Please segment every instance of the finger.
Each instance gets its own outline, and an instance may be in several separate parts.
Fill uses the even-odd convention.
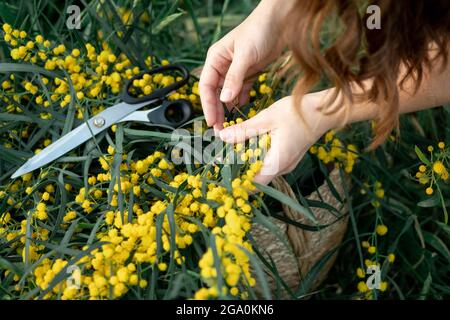
[[[222,130],[223,126],[222,124],[222,126],[217,123],[215,124],[214,124],[213,128],[215,137],[220,137],[220,131]]]
[[[229,65],[229,61],[213,51],[210,52],[206,59],[205,64],[201,73],[199,83],[199,90],[202,106],[207,124],[211,127],[217,121],[216,116],[217,112],[216,111],[221,105],[218,95],[219,89],[219,83],[221,79],[221,75],[224,74]]]
[[[214,126],[213,126],[215,134],[218,138],[220,132],[223,128],[223,124],[225,120],[224,114],[224,110],[222,106],[220,106],[216,111],[216,120]]]
[[[268,110],[263,110],[253,117],[243,122],[226,128],[220,131],[220,138],[224,141],[228,143],[238,143],[243,142],[251,137],[261,135],[271,130],[271,120],[267,111]]]
[[[208,68],[205,68],[201,75],[208,74],[202,78],[206,78],[203,83],[199,82],[199,90],[202,107],[205,117],[206,122],[208,126],[212,126],[216,121],[216,111],[220,106],[220,102],[218,98],[217,89],[216,85],[214,83],[216,75],[216,71],[212,68],[208,72]]]
[[[248,67],[247,59],[238,55],[234,55],[233,59],[226,75],[222,91],[219,99],[223,102],[232,102],[239,94],[241,92],[244,80]]]

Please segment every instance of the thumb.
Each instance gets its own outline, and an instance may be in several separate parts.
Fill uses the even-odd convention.
[[[222,140],[228,143],[238,143],[243,142],[251,137],[259,136],[271,130],[270,123],[270,119],[265,109],[253,117],[243,122],[226,128],[220,131],[219,135]]]
[[[241,92],[243,84],[248,67],[247,60],[241,56],[234,56],[234,57],[226,75],[223,86],[220,96],[220,100],[225,103],[232,102],[238,95]]]

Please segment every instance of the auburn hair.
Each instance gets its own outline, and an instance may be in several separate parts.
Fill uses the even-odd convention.
[[[407,78],[414,78],[415,90],[420,86],[425,68],[431,69],[435,59],[442,58],[443,66],[447,64],[448,44],[450,29],[450,0],[377,0],[373,1],[351,0],[297,0],[286,25],[286,33],[288,44],[299,67],[301,75],[293,90],[294,96],[300,99],[325,77],[336,88],[332,100],[339,96],[351,103],[355,99],[351,89],[352,83],[361,86],[364,80],[371,79],[372,86],[366,88],[360,98],[376,103],[379,107],[378,114],[375,120],[374,137],[370,148],[376,147],[388,137],[391,131],[399,126],[399,90]],[[377,5],[380,13],[380,28],[368,29],[366,22],[373,15],[366,10],[369,5]],[[437,47],[437,54],[431,57],[429,53],[430,43]]]

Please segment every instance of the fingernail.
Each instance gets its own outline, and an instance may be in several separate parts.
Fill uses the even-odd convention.
[[[205,115],[205,120],[207,124],[208,127],[212,127],[215,123],[215,119],[210,116],[206,117]]]
[[[224,102],[229,102],[231,100],[232,94],[231,90],[227,88],[224,88],[221,93],[220,98],[221,101]]]

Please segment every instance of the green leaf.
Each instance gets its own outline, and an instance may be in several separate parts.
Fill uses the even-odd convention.
[[[329,227],[335,223],[341,220],[343,217],[339,218],[336,218],[335,220],[328,224],[322,225],[316,225],[312,226],[300,223],[287,217],[282,213],[281,214],[277,213],[271,213],[271,217],[284,222],[288,224],[292,225],[300,229],[307,230],[307,231],[316,232]]]
[[[404,294],[397,283],[392,278],[387,276],[386,278],[390,281],[389,282],[393,287],[397,293],[400,300],[405,300],[405,298]]]
[[[15,274],[22,276],[23,272],[17,265],[12,263],[5,258],[4,258],[0,256],[0,269],[4,269],[9,270]]]
[[[231,172],[231,166],[229,165],[224,165],[221,171],[224,183],[227,189],[230,193],[232,192],[231,179],[232,181]]]
[[[450,252],[445,243],[438,237],[436,235],[426,231],[423,231],[423,236],[426,243],[428,244],[445,257],[449,263],[450,261]]]
[[[32,73],[41,74],[54,78],[59,78],[63,77],[62,75],[52,71],[33,65],[29,64],[9,63],[0,63],[0,73],[19,72],[27,72]]]
[[[170,140],[172,137],[172,133],[166,133],[153,131],[143,130],[132,129],[124,128],[123,130],[125,135],[127,135],[135,137],[143,137],[152,138],[165,139]]]
[[[170,258],[169,267],[167,272],[170,276],[168,283],[168,287],[164,298],[168,298],[168,296],[172,288],[173,282],[175,263],[174,247],[176,249],[176,241],[175,237],[176,233],[176,226],[174,208],[174,202],[176,205],[176,200],[178,196],[178,189],[173,201],[170,203],[165,211],[167,217],[169,222],[170,234]]]
[[[184,12],[178,12],[180,13],[175,13],[167,16],[161,21],[152,29],[152,34],[155,35],[159,34],[161,31],[181,16],[185,14]]]
[[[428,295],[428,294],[430,290],[432,281],[432,277],[430,273],[429,272],[426,278],[421,291],[419,300],[425,300]]]
[[[314,265],[302,279],[297,290],[296,295],[297,298],[302,298],[310,292],[310,289],[318,275],[319,275],[323,268],[330,258],[332,258],[340,246],[336,246],[324,254]]]
[[[212,39],[212,43],[214,43],[219,39],[222,34],[222,27],[224,16],[230,2],[229,0],[225,0],[223,3],[221,14],[216,26],[216,31],[215,29],[214,35]]]
[[[5,146],[0,145],[0,159],[2,159],[10,163],[14,164],[23,162],[23,158],[27,157],[28,155],[27,153],[20,151],[10,149],[3,147]]]
[[[203,38],[202,35],[201,31],[202,29],[198,21],[198,19],[194,11],[192,1],[190,0],[186,0],[185,3],[188,12],[194,26],[195,31],[196,33],[196,37],[197,43],[199,48],[203,51],[201,39]]]
[[[263,185],[258,183],[254,183],[257,188],[264,193],[269,196],[275,199],[297,211],[301,213],[306,217],[312,221],[317,222],[314,216],[312,216],[308,210],[306,208],[299,204],[297,200],[292,198],[281,192],[269,186]]]
[[[15,21],[17,17],[17,12],[18,10],[16,6],[9,4],[5,1],[6,2],[0,2],[0,16],[4,23],[8,23],[13,24]]]
[[[450,236],[450,226],[449,226],[446,224],[438,221],[434,221],[437,223],[435,224],[438,224],[445,233]]]
[[[294,170],[284,176],[289,185],[303,181],[307,178],[314,174],[314,167],[310,154],[307,153],[296,167]]]
[[[24,115],[15,114],[5,113],[0,113],[0,121],[10,122],[11,121],[17,121],[28,122],[32,122],[32,118]]]
[[[277,288],[274,290],[272,287],[272,292],[274,292],[274,298],[275,300],[283,298],[280,294],[281,288],[282,288],[288,293],[290,298],[295,298],[294,293],[284,280],[280,275],[276,264],[271,256],[266,252],[267,259],[259,249],[257,244],[251,234],[248,234],[249,241],[252,245],[254,252],[259,259],[261,263],[265,266],[264,270],[273,276],[276,281]]]
[[[428,159],[423,153],[420,149],[419,147],[415,146],[415,151],[419,159],[425,164],[429,166],[431,165],[430,161]]]
[[[434,207],[438,205],[440,200],[437,194],[434,195],[434,196],[422,201],[418,202],[417,205],[417,206],[421,207],[426,208]]]
[[[279,228],[266,216],[262,213],[257,208],[253,208],[253,211],[255,215],[254,222],[260,225],[265,228],[270,232],[275,235],[278,239],[285,247],[286,248],[292,252],[292,247],[288,242],[286,236],[284,236]]]
[[[263,296],[265,300],[270,300],[273,298],[272,297],[268,282],[260,262],[255,255],[243,247],[238,247],[244,252],[245,252],[249,259],[253,268],[255,271],[257,279],[259,284],[262,289]]]
[[[210,236],[209,242],[209,246],[211,249],[213,254],[213,258],[214,268],[216,269],[217,277],[216,275],[217,281],[217,286],[219,290],[219,293],[222,292],[222,287],[224,283],[224,281],[221,270],[222,270],[220,257],[217,250],[216,243],[216,235],[215,235],[211,233]]]

